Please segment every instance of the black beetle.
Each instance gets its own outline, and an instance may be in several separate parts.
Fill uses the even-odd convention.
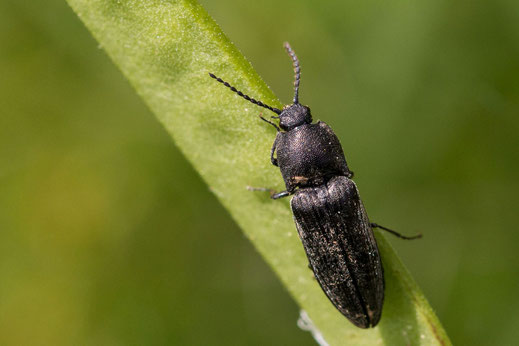
[[[228,83],[211,73],[209,75],[245,99],[277,114],[273,119],[279,119],[279,126],[259,115],[261,119],[276,128],[277,135],[271,150],[271,163],[279,167],[287,189],[278,193],[271,191],[271,196],[274,200],[294,194],[290,204],[297,229],[309,261],[309,265],[323,290],[335,307],[355,325],[361,328],[375,327],[380,320],[384,296],[384,282],[382,262],[372,228],[378,227],[405,239],[413,239],[421,236],[405,237],[392,230],[370,222],[355,184],[352,180],[353,172],[348,168],[340,142],[330,127],[323,122],[312,123],[310,108],[299,103],[298,94],[300,79],[300,68],[298,59],[288,43],[285,43],[285,47],[293,62],[295,76],[293,104],[285,106],[282,110],[269,106],[246,95]],[[261,188],[252,188],[256,190],[270,190]]]

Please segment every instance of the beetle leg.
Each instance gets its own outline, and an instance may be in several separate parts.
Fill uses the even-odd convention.
[[[274,199],[278,199],[286,197],[290,195],[291,193],[288,191],[282,191],[277,193],[271,194],[271,198]]]
[[[251,191],[255,191],[270,192],[272,194],[276,193],[275,192],[274,190],[269,188],[257,187],[247,186],[247,190]]]
[[[272,199],[279,199],[285,197],[286,197],[292,194],[291,192],[287,191],[276,192],[275,190],[269,188],[255,187],[247,186],[247,189],[250,191],[260,191],[269,192]]]
[[[414,236],[408,237],[409,236],[405,236],[395,231],[375,223],[371,223],[371,227],[374,228],[378,228],[388,232],[402,239],[409,240],[417,239],[422,237],[422,234],[420,233]]]
[[[279,127],[274,123],[268,120],[262,116],[262,113],[259,115],[260,119],[273,126],[277,131],[278,132],[280,132],[281,131]]]
[[[275,152],[276,150],[278,137],[276,135],[276,138],[271,149],[271,162],[274,166],[278,167],[278,163],[277,158],[274,157]]]

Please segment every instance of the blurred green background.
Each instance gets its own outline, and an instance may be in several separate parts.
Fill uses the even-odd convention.
[[[2,0],[0,10],[0,345],[166,345],[314,345],[311,335],[296,328],[298,308],[155,119],[63,0]],[[291,100],[292,70],[281,43],[289,40],[302,61],[301,101],[312,106],[313,115],[333,126],[341,141],[372,220],[407,233],[422,232],[425,239],[413,242],[390,239],[437,312],[453,342],[459,345],[514,345],[519,338],[519,272],[517,219],[519,202],[519,3],[511,0],[391,2],[265,0],[260,3],[204,0],[203,4],[283,101]]]

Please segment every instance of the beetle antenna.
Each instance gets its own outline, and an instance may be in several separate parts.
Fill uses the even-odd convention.
[[[243,98],[251,102],[252,103],[270,110],[275,113],[277,114],[281,114],[282,110],[267,105],[259,101],[252,98],[238,90],[227,82],[218,77],[211,73],[209,73],[210,76],[227,87],[232,91],[236,93]]]
[[[287,52],[291,58],[293,63],[294,75],[295,73],[294,82],[294,95],[293,102],[294,104],[298,104],[298,96],[300,81],[300,77],[301,71],[298,58],[297,57],[295,53],[292,49],[288,42],[284,42],[284,46]]]

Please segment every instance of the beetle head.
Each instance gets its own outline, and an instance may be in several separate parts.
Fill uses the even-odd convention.
[[[281,128],[286,131],[289,131],[294,128],[304,124],[309,124],[312,122],[312,118],[310,108],[302,105],[298,103],[293,103],[295,104],[285,106],[283,110],[279,116],[280,123],[279,124]]]

